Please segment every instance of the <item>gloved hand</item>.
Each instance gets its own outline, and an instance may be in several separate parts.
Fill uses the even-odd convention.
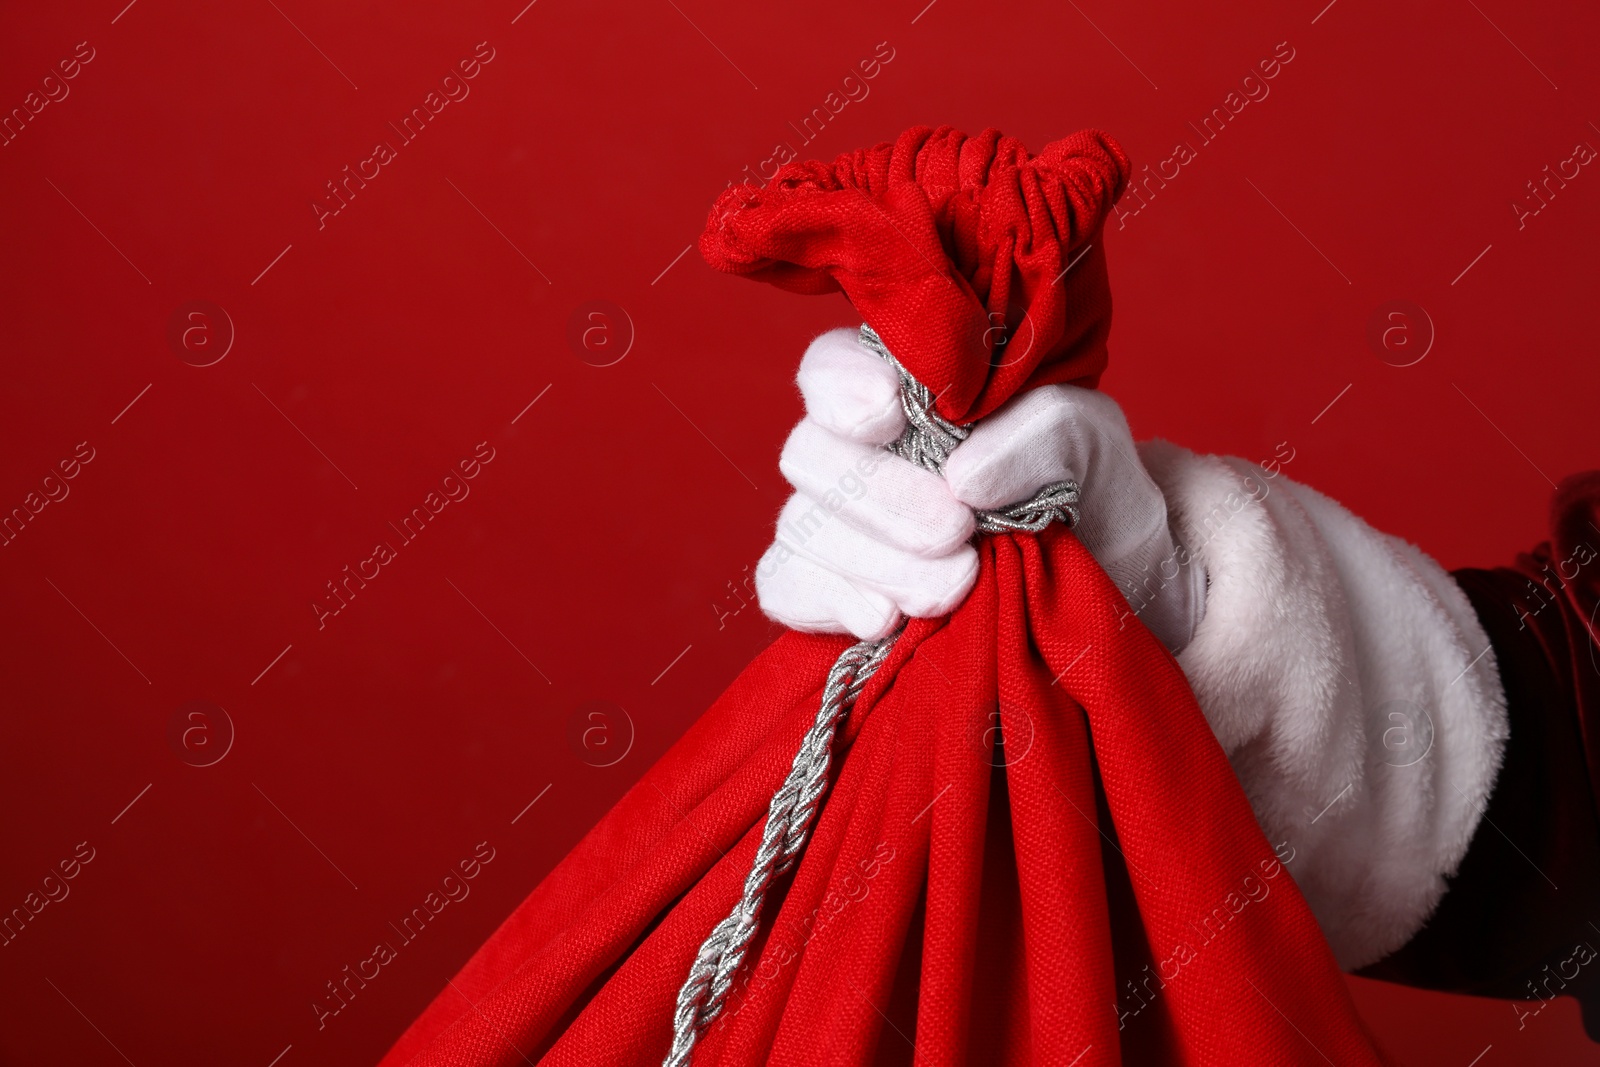
[[[1174,652],[1186,644],[1203,612],[1205,573],[1176,548],[1167,525],[1165,499],[1138,461],[1127,424],[1114,400],[1096,391],[1061,385],[1029,390],[981,421],[951,454],[941,477],[883,450],[905,428],[895,369],[856,343],[856,331],[841,328],[818,337],[801,361],[799,383],[808,411],[785,445],[779,468],[798,491],[780,514],[777,539],[757,568],[757,590],[764,612],[792,628],[816,632],[849,632],[868,640],[891,633],[902,614],[921,618],[946,614],[964,599],[976,577],[977,557],[970,543],[974,509],[992,509],[1024,499],[1051,481],[1076,480],[1084,489],[1078,535],[1128,598],[1131,610]]]
[[[969,542],[975,528],[972,510],[954,497],[940,476],[887,452],[883,447],[899,437],[905,424],[896,371],[857,343],[855,330],[837,329],[815,339],[802,359],[797,378],[808,412],[787,439],[779,468],[796,490],[779,515],[776,539],[756,568],[757,593],[764,613],[793,629],[812,632],[850,632],[863,639],[879,639],[892,631],[902,616],[933,617],[949,613],[965,598],[977,576],[977,554]]]
[[[1204,613],[1206,578],[1203,563],[1178,547],[1169,527],[1165,497],[1138,458],[1129,426],[1117,402],[1101,391],[1062,384],[1037,387],[1017,396],[977,424],[944,464],[944,478],[957,499],[975,509],[994,509],[1029,497],[1043,485],[1066,480],[1076,481],[1082,490],[1076,534],[1129,602],[1130,609],[1174,654],[1187,645]]]

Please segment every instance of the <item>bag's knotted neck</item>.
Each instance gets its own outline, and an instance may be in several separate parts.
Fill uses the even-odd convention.
[[[901,403],[907,418],[907,425],[900,439],[887,446],[889,451],[938,474],[954,448],[967,438],[973,424],[957,425],[941,417],[934,408],[935,395],[901,365],[870,326],[863,324],[860,328],[860,344],[893,365],[899,376]],[[976,510],[975,527],[980,533],[1040,532],[1052,522],[1060,521],[1071,527],[1078,522],[1079,487],[1074,481],[1064,481],[1045,486],[1032,497],[994,510]]]
[[[802,740],[787,776],[770,803],[761,841],[738,903],[702,943],[676,1001],[673,1043],[662,1067],[688,1067],[697,1039],[721,1011],[759,923],[766,892],[773,880],[793,867],[805,845],[827,784],[836,729],[868,680],[883,663],[903,629],[904,624],[880,640],[858,642],[843,652],[828,673],[818,714]],[[908,421],[902,436],[886,448],[938,475],[949,455],[969,434],[972,424],[955,425],[934,410],[935,395],[900,364],[869,325],[860,327],[860,343],[890,363],[899,374],[901,402]],[[1038,533],[1057,520],[1073,527],[1078,521],[1079,486],[1067,480],[1043,487],[1031,498],[998,509],[975,512],[975,529],[981,533]]]

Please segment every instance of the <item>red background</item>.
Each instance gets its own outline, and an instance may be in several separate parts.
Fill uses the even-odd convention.
[[[1107,239],[1118,307],[1108,388],[1140,433],[1258,459],[1289,442],[1290,472],[1453,566],[1501,561],[1540,538],[1550,478],[1597,464],[1591,331],[1600,179],[1583,171],[1520,229],[1511,202],[1582,140],[1598,145],[1593,12],[1483,0],[1400,8],[1348,0],[1214,6],[897,0],[753,8],[717,0],[309,4],[103,0],[9,7],[0,34],[0,108],[15,108],[84,39],[95,56],[0,154],[7,245],[0,305],[9,386],[0,397],[0,511],[10,512],[83,440],[96,458],[0,552],[7,632],[0,668],[6,711],[0,911],[10,911],[84,840],[96,857],[0,954],[0,1058],[18,1064],[372,1063],[507,912],[774,633],[729,593],[760,554],[785,491],[775,457],[800,408],[790,377],[809,336],[853,319],[841,298],[805,299],[715,275],[690,251],[712,196],[781,141],[825,158],[920,123],[1000,127],[1034,146],[1087,125],[1112,131],[1141,166],[1190,141],[1198,156]],[[1510,1006],[1355,982],[1363,1012],[1406,1064],[1600,1063],[1567,1000],[1518,1026]],[[496,857],[428,929],[319,1032],[312,1003],[484,840]],[[320,630],[311,603],[484,440],[496,456],[420,536]],[[468,86],[321,230],[311,203],[483,41],[495,54]],[[1366,341],[1369,318],[1391,299],[1424,307],[1437,334],[1420,363],[1396,368]],[[236,335],[223,360],[196,368],[167,339],[173,313],[193,299],[225,308]],[[222,706],[237,735],[220,763],[191,767],[168,736],[177,709],[196,699]],[[1295,57],[1210,145],[1190,129],[1285,40]],[[792,128],[882,42],[894,56],[809,145]],[[596,699],[620,705],[594,739],[627,756],[603,769],[572,728],[574,712]],[[595,299],[618,305],[591,344],[568,341],[575,310]],[[214,714],[189,741],[214,754],[226,730]],[[1408,321],[1413,355],[1431,331]]]

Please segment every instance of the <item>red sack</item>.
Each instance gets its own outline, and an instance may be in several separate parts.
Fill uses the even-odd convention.
[[[979,541],[980,573],[971,595],[948,619],[912,620],[856,700],[834,744],[832,782],[799,863],[769,889],[759,932],[725,1006],[694,1049],[695,1064],[1258,1064],[1383,1062],[1359,1023],[1332,954],[1279,856],[1265,838],[1177,663],[1128,611],[1125,600],[1069,529],[1056,525],[1039,534],[995,534]],[[764,190],[729,189],[713,211],[701,249],[713,264],[810,293],[841,287],[953,422],[977,418],[1022,388],[1057,380],[1093,384],[1103,366],[1110,307],[1098,230],[1126,180],[1127,161],[1109,138],[1082,133],[1031,158],[1013,139],[920,129],[833,162],[789,165]],[[658,1064],[669,1050],[678,991],[703,940],[736,902],[761,837],[767,806],[817,713],[825,676],[851,639],[788,633],[767,649],[505,922],[385,1058],[383,1065]]]

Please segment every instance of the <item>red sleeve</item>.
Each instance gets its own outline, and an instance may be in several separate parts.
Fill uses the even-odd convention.
[[[1600,661],[1600,470],[1564,480],[1552,500],[1551,539],[1517,558],[1511,567],[1459,570],[1453,576],[1472,602],[1493,647],[1507,701],[1511,732],[1495,788],[1467,853],[1431,921],[1400,951],[1361,972],[1368,976],[1415,986],[1518,1000],[1518,1013],[1533,1012],[1559,994],[1579,997],[1590,1037],[1600,1041],[1600,970],[1581,966],[1600,952],[1600,930],[1591,924],[1590,904],[1600,896]]]

